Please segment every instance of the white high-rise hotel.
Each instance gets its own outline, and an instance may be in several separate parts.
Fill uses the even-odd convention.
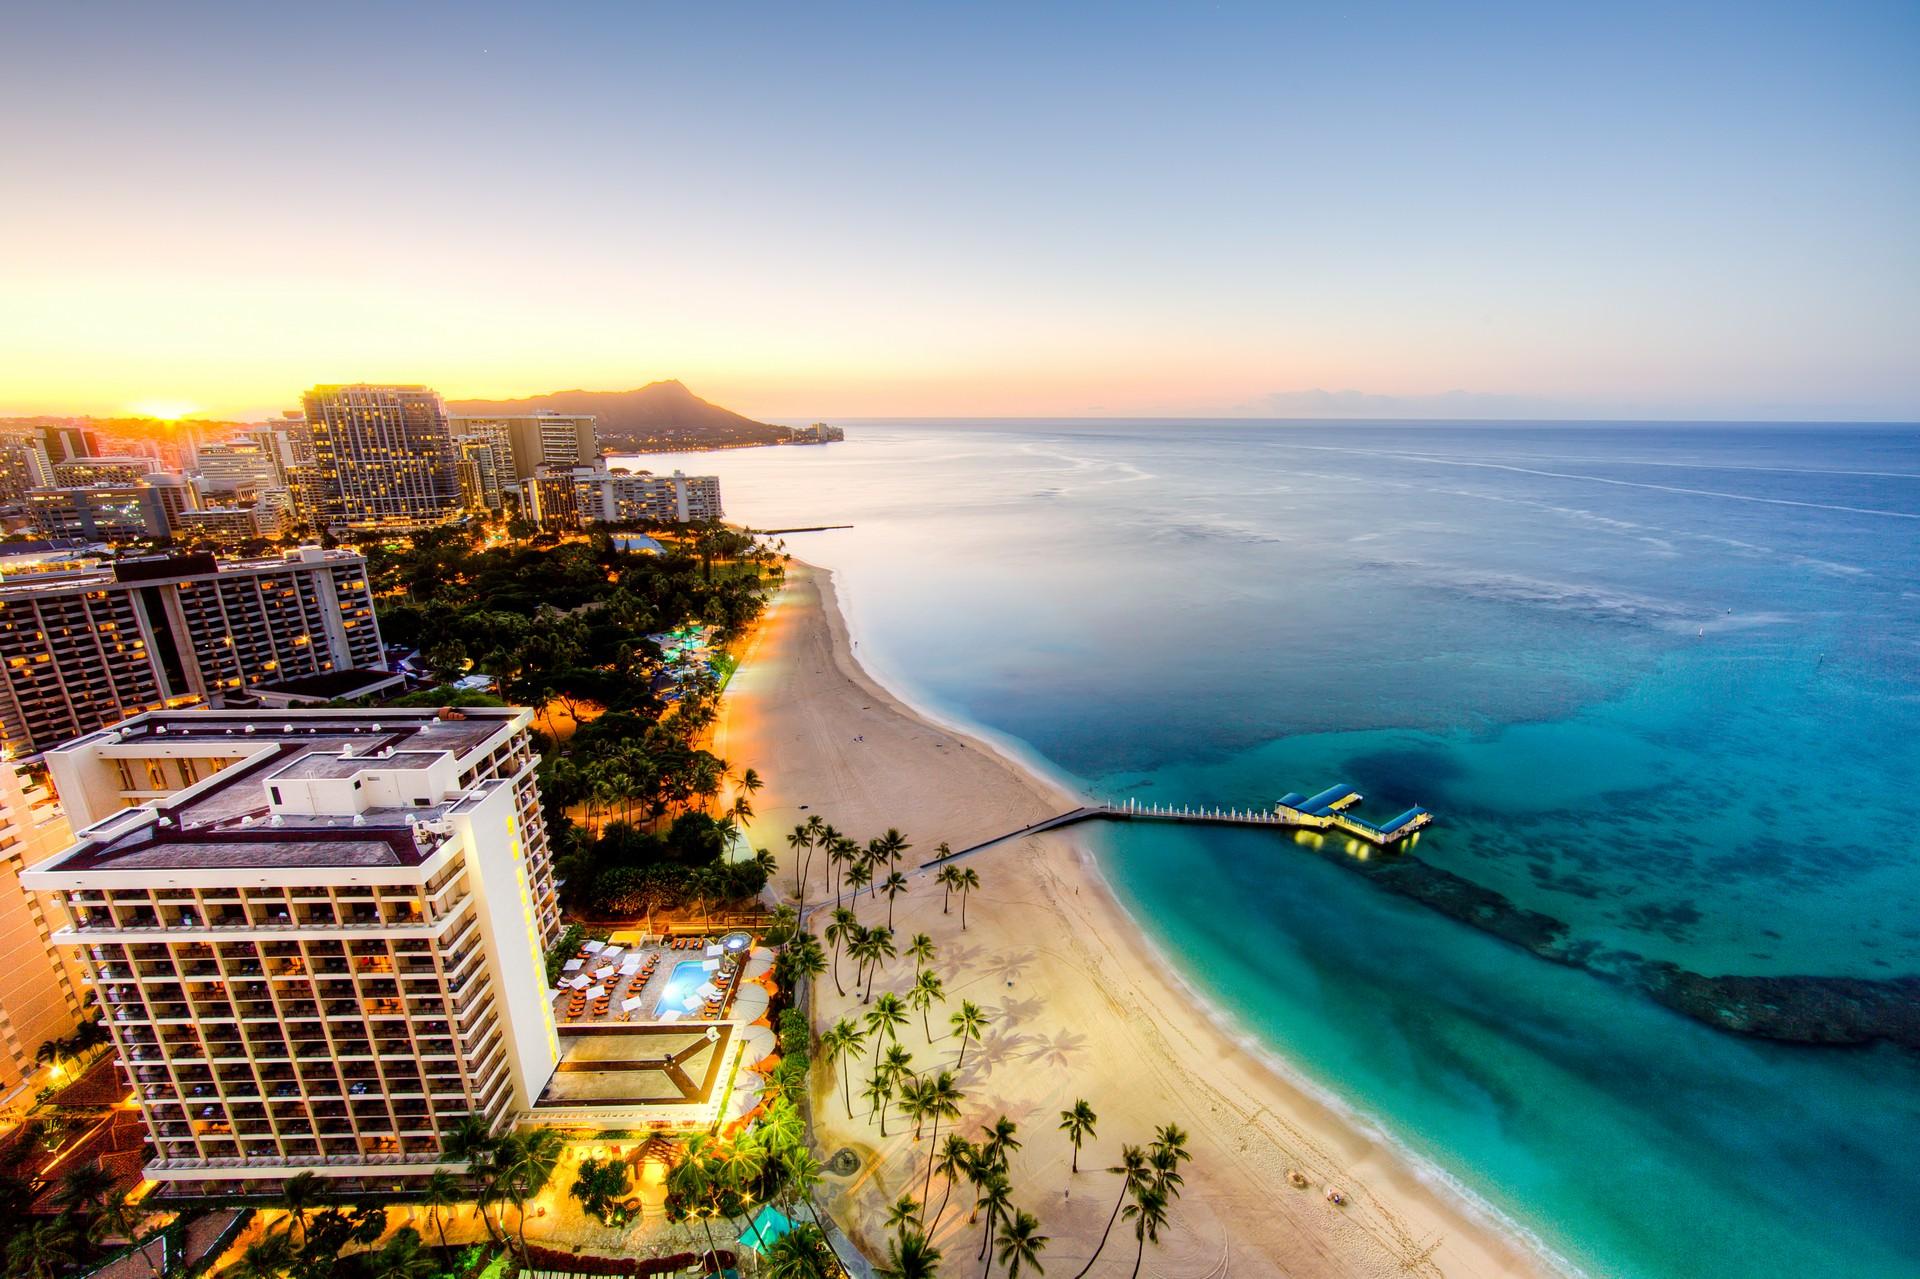
[[[380,711],[152,712],[70,742],[45,756],[79,842],[20,876],[25,887],[56,894],[72,921],[53,941],[75,948],[101,1002],[156,1145],[148,1176],[217,1194],[311,1170],[340,1180],[341,1190],[375,1189],[433,1170],[451,1121],[471,1112],[499,1125],[534,1106],[560,1058],[543,958],[558,934],[558,913],[526,710]]]

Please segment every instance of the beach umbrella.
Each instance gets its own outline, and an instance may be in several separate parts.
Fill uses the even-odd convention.
[[[732,1015],[748,1021],[758,1018],[767,1011],[771,999],[764,989],[749,985],[741,989],[734,1001],[732,1008]]]
[[[723,948],[717,944],[710,944],[705,948],[704,953],[707,957],[715,957],[720,956],[723,952]]]
[[[759,978],[772,970],[774,957],[771,951],[765,948],[756,948],[746,960],[744,974],[747,978]]]
[[[763,1060],[774,1052],[777,1042],[775,1032],[771,1027],[761,1026],[749,1026],[742,1033],[743,1053],[745,1061],[754,1062]]]
[[[716,959],[704,959],[701,963],[703,971],[710,973],[714,972],[720,967],[720,960]]]
[[[580,970],[584,967],[585,961],[578,959],[572,959],[565,962],[563,966],[563,971],[568,972],[576,972]]]
[[[630,997],[623,1000],[621,1004],[622,1010],[630,1014],[641,1006],[642,1000],[638,997]]]
[[[711,999],[721,994],[720,989],[710,982],[703,982],[694,992],[703,999]]]
[[[737,1088],[728,1101],[726,1117],[730,1120],[740,1119],[755,1108],[760,1103],[760,1096],[757,1091],[751,1094],[743,1094]]]
[[[748,1069],[743,1068],[736,1075],[733,1087],[733,1096],[738,1097],[744,1096],[756,1098],[766,1089],[767,1082],[764,1077]]]
[[[586,992],[589,999],[597,999],[605,996],[607,992],[603,986],[595,985]]]

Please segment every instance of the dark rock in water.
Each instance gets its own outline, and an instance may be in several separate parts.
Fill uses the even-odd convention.
[[[1660,1003],[1720,1028],[1771,1039],[1810,1044],[1863,1045],[1882,1040],[1920,1049],[1920,977],[1877,979],[1809,976],[1706,976],[1663,963],[1642,963],[1642,987]]]
[[[1383,887],[1548,959],[1639,989],[1664,1006],[1721,1030],[1785,1042],[1814,1045],[1863,1045],[1884,1041],[1920,1050],[1920,976],[1880,979],[1810,976],[1708,976],[1629,952],[1606,949],[1572,939],[1565,921],[1518,906],[1502,894],[1408,854],[1358,859],[1329,851],[1322,854]]]

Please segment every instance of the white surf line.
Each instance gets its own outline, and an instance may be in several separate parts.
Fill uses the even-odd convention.
[[[1536,469],[1501,463],[1452,459],[1435,455],[1278,443],[1280,448],[1298,448],[1460,467],[1498,470],[1549,478],[1559,478],[1681,494],[1713,497],[1732,500],[1920,521],[1920,513],[1822,503],[1801,500],[1741,494]]]

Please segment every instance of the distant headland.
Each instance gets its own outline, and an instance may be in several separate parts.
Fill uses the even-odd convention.
[[[840,437],[836,429],[818,426],[798,429],[756,421],[702,399],[677,380],[664,380],[626,391],[567,390],[515,399],[448,401],[451,413],[470,416],[508,415],[543,411],[595,415],[600,443],[606,452],[651,452],[825,442]]]

